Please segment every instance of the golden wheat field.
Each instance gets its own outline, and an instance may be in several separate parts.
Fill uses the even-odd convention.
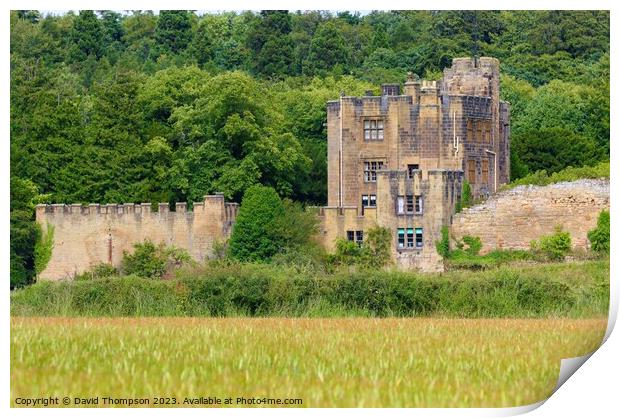
[[[525,405],[548,397],[556,385],[561,359],[585,354],[599,347],[606,325],[606,319],[390,319],[176,318],[11,318],[11,403],[20,407],[27,398],[69,397],[71,406],[75,406],[75,397],[97,399],[97,406],[119,405],[111,401],[104,405],[103,399],[147,399],[151,407],[158,398],[166,406],[206,406],[210,399],[232,399],[231,406],[266,405],[259,403],[238,403],[238,399],[302,399],[301,407],[492,407]]]

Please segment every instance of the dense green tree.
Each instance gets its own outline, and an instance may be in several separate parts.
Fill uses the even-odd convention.
[[[34,211],[35,205],[40,197],[37,188],[31,181],[22,179],[15,177],[11,177],[10,182],[10,280],[11,288],[19,287],[29,283],[33,279],[34,273],[34,248],[36,240],[39,235],[39,231],[34,221]]]
[[[82,10],[74,20],[71,35],[72,42],[71,55],[73,62],[80,62],[86,59],[87,57],[92,56],[98,59],[103,55],[104,49],[104,41],[101,23],[93,11],[89,10]]]
[[[245,192],[229,243],[230,253],[233,258],[243,261],[252,261],[267,260],[283,249],[285,241],[278,226],[285,215],[285,208],[279,196],[273,188],[258,185],[248,188]]]
[[[324,73],[329,70],[333,70],[337,66],[341,67],[339,71],[344,72],[346,68],[348,56],[348,50],[346,46],[344,37],[335,22],[330,21],[320,25],[312,39],[308,59],[308,65],[306,66],[309,70],[310,74]]]
[[[576,133],[564,128],[554,127],[528,131],[513,135],[512,146],[513,152],[519,157],[519,161],[525,164],[530,172],[545,170],[549,173],[553,173],[569,166],[576,167],[593,164],[601,160],[599,151],[594,140]]]
[[[178,53],[182,51],[187,47],[191,40],[191,25],[190,12],[179,10],[162,10],[159,14],[155,31],[155,38],[162,53],[170,52],[173,53]]]
[[[254,70],[259,74],[270,76],[287,75],[292,74],[293,54],[293,45],[289,35],[291,31],[291,18],[288,11],[268,10],[260,12],[260,19],[255,22],[253,28],[248,37],[248,45],[255,55]]]

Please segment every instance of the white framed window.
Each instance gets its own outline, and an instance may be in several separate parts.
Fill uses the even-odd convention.
[[[397,198],[397,202],[396,213],[399,214],[404,214],[404,205],[405,207],[404,198],[405,200],[404,196],[398,196]]]
[[[372,141],[373,140],[384,140],[384,123],[382,119],[368,119],[364,121],[364,139]]]

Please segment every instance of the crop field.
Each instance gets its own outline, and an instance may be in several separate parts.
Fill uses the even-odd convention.
[[[11,322],[11,403],[16,406],[15,398],[70,397],[72,407],[76,398],[96,398],[100,407],[104,397],[116,399],[147,398],[151,407],[155,398],[164,398],[164,406],[190,406],[185,399],[197,401],[232,398],[231,406],[256,406],[248,403],[238,403],[237,399],[302,399],[301,407],[503,407],[523,405],[543,400],[551,394],[557,381],[561,359],[585,354],[599,347],[606,327],[606,318],[584,319],[498,319],[384,318],[317,319],[255,318],[38,318],[12,317]]]

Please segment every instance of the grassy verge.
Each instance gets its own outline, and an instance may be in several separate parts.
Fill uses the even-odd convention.
[[[175,280],[156,280],[128,277],[66,282],[42,282],[13,292],[11,296],[11,314],[22,316],[273,316],[306,317],[366,316],[371,317],[406,316],[495,317],[546,317],[550,316],[579,317],[606,316],[609,302],[609,260],[573,263],[526,264],[501,267],[480,272],[456,271],[434,275],[405,272],[362,272],[327,275],[305,273],[289,268],[251,264],[236,264],[224,266],[208,266],[181,271]]]
[[[606,319],[478,319],[394,318],[388,319],[186,318],[12,318],[11,323],[11,402],[15,405],[15,398],[68,397],[74,407],[74,397],[89,398],[98,397],[100,407],[105,406],[101,397],[126,398],[148,398],[152,407],[155,397],[173,397],[176,403],[168,406],[188,407],[184,399],[203,397],[233,398],[230,406],[265,406],[238,403],[236,399],[302,399],[301,407],[512,407],[539,401],[549,397],[557,381],[561,359],[587,354],[599,346],[605,329]]]

